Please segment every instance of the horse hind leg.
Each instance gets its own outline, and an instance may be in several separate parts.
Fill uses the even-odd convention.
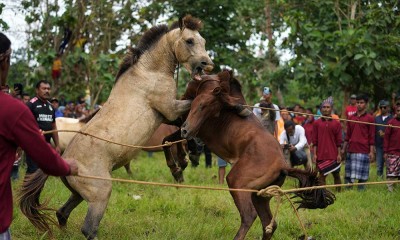
[[[111,194],[111,190],[112,186],[111,182],[105,182],[101,185],[95,185],[85,198],[88,202],[88,210],[85,219],[84,224],[81,230],[84,235],[87,239],[94,239],[96,238],[100,222],[103,217],[105,211]]]
[[[262,223],[263,235],[262,239],[267,240],[271,239],[273,234],[277,228],[277,224],[275,220],[273,220],[273,216],[271,212],[270,206],[270,202],[271,198],[269,197],[260,197],[255,194],[252,194],[252,200],[253,204]],[[285,171],[281,171],[277,179],[272,182],[271,185],[276,185],[280,186],[283,184],[287,174]],[[273,221],[272,223],[270,222]]]
[[[68,218],[69,218],[70,214],[83,200],[83,198],[70,186],[65,177],[61,178],[63,182],[72,193],[70,197],[64,205],[56,212],[56,216],[58,220],[58,222],[61,227],[66,226]]]
[[[251,195],[253,193],[243,192],[230,192],[233,198],[235,204],[239,212],[241,219],[241,223],[240,227],[237,232],[234,239],[239,240],[245,239],[247,233],[255,220],[257,216],[256,210],[252,202]],[[242,185],[236,184],[236,179],[240,179],[233,176],[232,172],[232,168],[227,177],[227,181],[229,188],[246,188]]]
[[[83,199],[79,194],[73,193],[72,193],[70,197],[66,203],[56,212],[56,217],[57,215],[58,222],[61,227],[66,226],[69,216],[73,209],[75,209],[83,200]]]

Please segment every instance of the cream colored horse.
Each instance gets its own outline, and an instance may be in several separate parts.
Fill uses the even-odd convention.
[[[117,142],[135,145],[144,145],[164,120],[172,121],[190,109],[191,100],[176,100],[177,90],[173,75],[178,63],[182,64],[191,74],[193,79],[199,79],[202,69],[212,70],[213,64],[205,49],[205,41],[198,31],[201,27],[201,23],[198,19],[186,16],[171,28],[163,25],[154,27],[144,34],[136,48],[131,49],[121,66],[116,82],[107,101],[102,108],[81,130],[88,133]],[[78,134],[73,139],[66,149],[63,155],[64,158],[75,158],[78,162],[80,175],[92,175],[109,178],[113,169],[116,169],[128,163],[140,150],[108,143],[94,138]],[[64,227],[72,210],[84,200],[88,203],[88,209],[84,224],[81,230],[87,239],[92,239],[96,237],[98,228],[106,208],[111,193],[112,185],[111,181],[90,179],[76,176],[70,176],[62,179],[72,193],[68,201],[56,213],[60,225]],[[21,209],[34,225],[42,230],[50,230],[47,221],[34,207],[35,203],[46,180],[45,174],[40,171],[32,179],[24,184],[21,191],[20,204]],[[34,195],[29,194],[34,190],[39,191]]]

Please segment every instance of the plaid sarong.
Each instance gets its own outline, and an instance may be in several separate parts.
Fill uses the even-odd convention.
[[[387,176],[390,177],[399,177],[400,175],[400,155],[388,154],[386,161],[387,171]]]
[[[353,183],[355,179],[362,180],[368,180],[369,176],[369,169],[370,167],[369,158],[368,154],[360,153],[349,153],[345,165],[345,177],[349,179],[350,179]]]

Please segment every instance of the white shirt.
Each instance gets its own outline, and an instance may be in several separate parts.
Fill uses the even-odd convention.
[[[262,114],[261,108],[259,108],[260,104],[261,103],[257,103],[254,105],[253,112],[260,121],[261,117],[261,112]],[[274,108],[275,109],[278,111],[275,111],[276,113],[275,121],[277,121],[281,118],[280,115],[279,107],[277,105],[273,104]]]
[[[283,131],[280,136],[279,140],[280,144],[283,144],[288,143],[293,144],[296,148],[298,150],[302,150],[305,146],[307,144],[307,140],[305,135],[305,131],[303,127],[299,125],[295,125],[294,135],[293,136],[289,136],[289,142],[287,138],[286,130]]]

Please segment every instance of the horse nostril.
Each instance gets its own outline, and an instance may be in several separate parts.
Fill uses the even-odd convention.
[[[181,129],[181,135],[182,137],[186,137],[187,133],[187,130],[183,129]]]

